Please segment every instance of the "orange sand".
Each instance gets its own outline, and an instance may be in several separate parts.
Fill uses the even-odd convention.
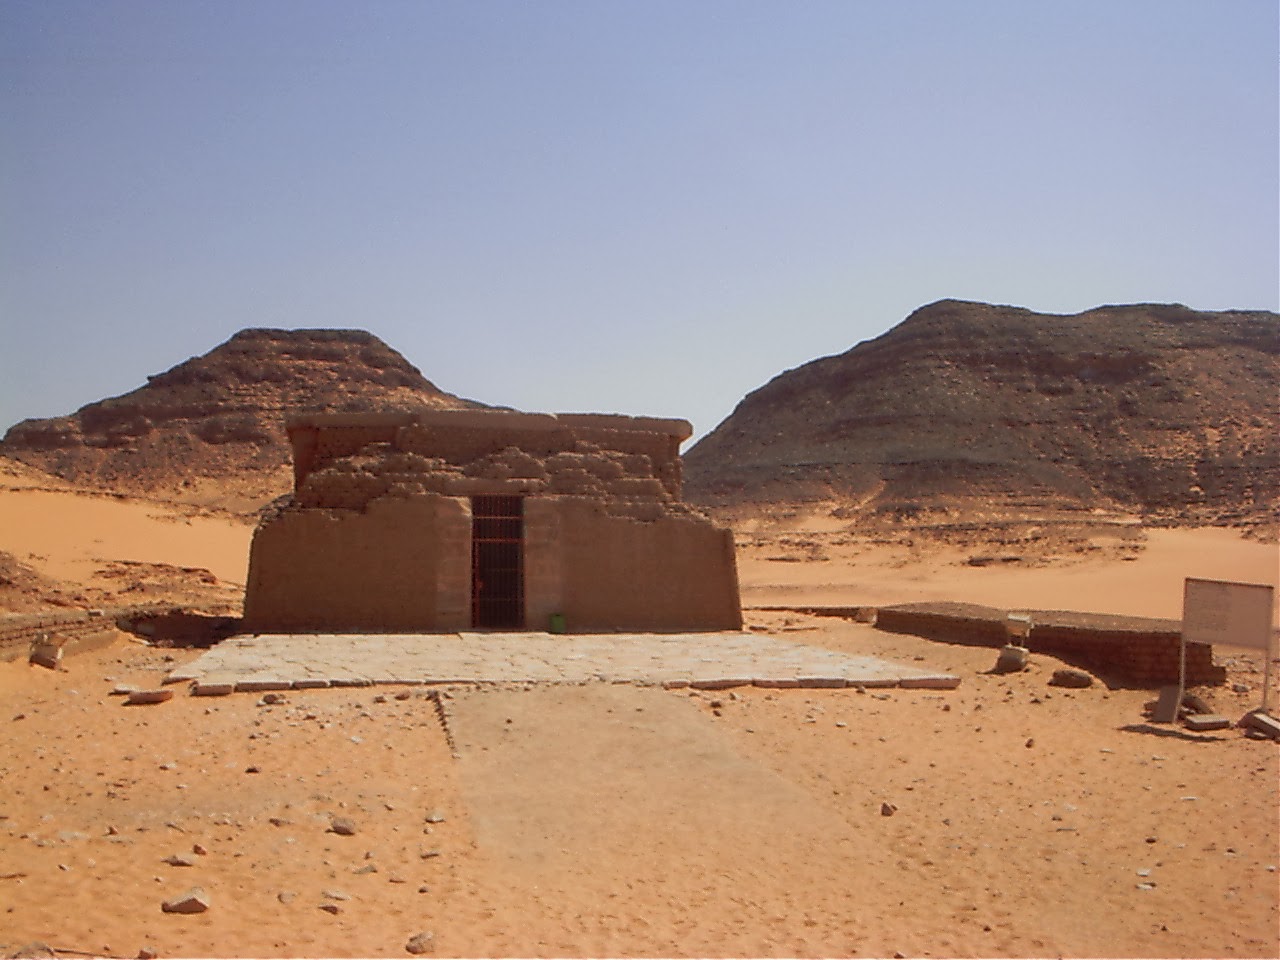
[[[0,953],[29,942],[131,958],[145,945],[163,956],[403,956],[410,936],[431,931],[436,955],[519,956],[1277,956],[1280,952],[1278,747],[1231,730],[1201,735],[1145,723],[1141,709],[1151,691],[1047,688],[1055,660],[1037,655],[1024,675],[988,676],[995,651],[944,645],[837,620],[755,612],[748,623],[798,640],[959,673],[957,691],[665,691],[618,685],[454,691],[447,709],[459,756],[453,758],[432,702],[412,687],[289,692],[285,705],[265,706],[247,694],[126,708],[108,693],[117,682],[148,686],[196,651],[152,649],[122,637],[112,647],[69,657],[57,674],[21,662],[1,664]],[[747,548],[741,565],[746,603],[877,603],[933,597],[1020,606],[1177,616],[1183,575],[1273,580],[1277,551],[1218,531],[1151,531],[1136,560],[1086,558],[1027,569],[967,566],[957,551],[856,543],[805,563],[764,560],[776,547]],[[249,525],[201,518],[175,522],[152,505],[11,489],[0,494],[0,548],[70,578],[104,558],[133,558],[205,568],[242,580]],[[1228,687],[1204,691],[1219,711],[1235,718],[1260,700],[1261,656],[1233,652]],[[162,914],[160,902],[199,884],[213,903],[202,915]],[[355,820],[355,836],[327,832],[334,814]]]

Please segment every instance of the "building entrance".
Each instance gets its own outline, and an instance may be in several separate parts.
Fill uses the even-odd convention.
[[[472,497],[472,626],[476,628],[499,629],[524,629],[524,582],[523,559],[524,531],[523,498],[519,496],[486,495]]]

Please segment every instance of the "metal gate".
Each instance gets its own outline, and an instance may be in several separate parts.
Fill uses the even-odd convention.
[[[472,626],[476,628],[505,629],[522,629],[524,624],[523,533],[523,497],[516,496],[484,495],[472,497]]]

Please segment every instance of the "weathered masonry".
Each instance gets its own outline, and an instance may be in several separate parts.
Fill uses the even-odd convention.
[[[710,630],[741,629],[741,614],[732,534],[681,502],[680,443],[692,434],[686,421],[618,416],[453,410],[296,416],[286,423],[294,454],[295,491],[291,499],[261,523],[253,536],[243,626],[253,632],[452,631],[471,629],[566,629],[572,632]]]

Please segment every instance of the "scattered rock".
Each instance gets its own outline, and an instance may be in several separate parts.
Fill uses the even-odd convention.
[[[437,810],[435,810],[427,814],[424,821],[430,824],[435,824],[445,822],[445,817],[443,813]]]
[[[200,856],[204,856],[208,854],[208,849],[199,843],[194,843],[192,849],[193,853]]]
[[[127,684],[118,684],[110,691],[109,695],[114,696],[127,696],[137,692],[140,688],[135,685]]]
[[[353,870],[353,873],[357,875],[364,875],[379,872],[377,867],[374,863],[369,863]]]
[[[334,889],[323,891],[322,896],[329,900],[344,901],[349,901],[352,897],[343,891]]]
[[[256,774],[261,772],[261,768],[256,765],[251,765],[246,767],[244,772],[247,774]]]
[[[1032,748],[1035,744],[1034,738],[1028,738],[1025,742],[1024,746],[1027,748]]]
[[[882,802],[880,810],[881,815],[887,817],[893,816],[898,810],[897,806],[888,802]]]
[[[335,903],[328,902],[320,905],[318,908],[332,915],[338,915],[341,911],[341,907]]]
[[[125,705],[142,705],[157,704],[169,701],[174,697],[174,691],[170,689],[158,689],[154,690],[136,690],[126,696]]]
[[[155,960],[158,956],[157,952],[153,949],[144,945],[139,950],[137,954],[137,960]]]
[[[269,692],[264,694],[260,701],[260,704],[269,705],[283,704],[287,702],[287,698],[283,693],[277,692]]]
[[[1092,686],[1095,678],[1086,671],[1074,668],[1062,668],[1054,671],[1049,681],[1049,685],[1053,686],[1073,688],[1086,688]]]
[[[192,914],[205,912],[211,906],[206,892],[201,887],[194,887],[185,893],[162,903],[162,911],[168,913]]]
[[[1250,692],[1250,688],[1246,683],[1237,682],[1232,684],[1232,692],[1239,694],[1245,694]]]
[[[428,932],[420,932],[412,937],[406,944],[405,949],[409,954],[420,955],[429,953],[434,950],[434,937],[432,933]]]
[[[334,817],[331,821],[330,831],[341,836],[353,836],[357,831],[354,821],[346,817]]]
[[[184,855],[174,854],[163,859],[163,862],[171,866],[178,867],[189,867],[194,866],[194,861],[189,857]]]
[[[282,904],[290,904],[296,897],[296,893],[293,891],[289,891],[280,891],[277,895],[277,900]]]

